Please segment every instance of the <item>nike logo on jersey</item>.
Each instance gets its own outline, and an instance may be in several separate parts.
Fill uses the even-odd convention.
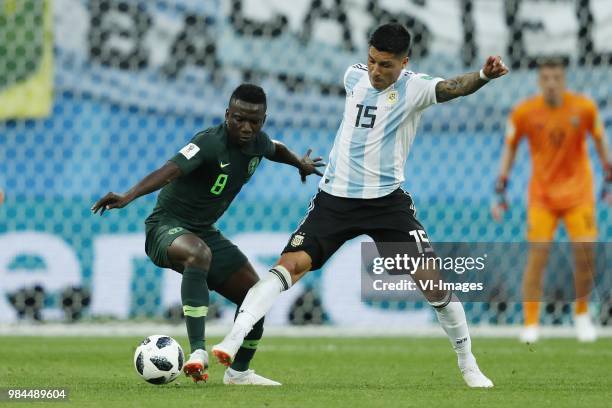
[[[223,163],[221,160],[220,165],[220,166],[222,169],[230,165],[230,163]]]

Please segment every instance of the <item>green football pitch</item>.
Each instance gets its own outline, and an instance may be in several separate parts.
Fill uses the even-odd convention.
[[[125,337],[114,338],[68,337],[0,337],[0,388],[40,388],[65,387],[69,389],[69,405],[75,407],[231,407],[496,407],[612,407],[612,341],[607,338],[586,346],[570,339],[550,339],[531,346],[519,344],[515,339],[475,339],[473,347],[482,369],[497,384],[493,390],[471,390],[465,386],[456,366],[455,357],[447,340],[441,338],[264,338],[252,365],[259,373],[282,382],[284,386],[271,388],[228,386],[222,385],[223,367],[212,363],[208,384],[195,384],[183,377],[168,385],[158,386],[147,384],[137,376],[132,364],[133,351],[141,339]],[[21,402],[14,406],[43,406],[46,402],[31,404]],[[185,338],[178,338],[182,345],[186,345]],[[13,406],[5,400],[0,405]]]

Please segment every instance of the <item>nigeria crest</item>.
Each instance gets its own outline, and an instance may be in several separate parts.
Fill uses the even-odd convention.
[[[260,161],[259,157],[255,157],[251,159],[248,166],[248,175],[251,176],[255,171]]]

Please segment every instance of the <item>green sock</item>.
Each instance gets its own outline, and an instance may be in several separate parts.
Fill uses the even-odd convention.
[[[258,344],[263,335],[263,324],[264,320],[263,318],[256,323],[251,331],[247,335],[237,353],[231,366],[231,368],[237,371],[244,371],[248,370],[251,361],[256,353]]]
[[[189,267],[184,269],[181,286],[181,296],[190,346],[192,352],[198,349],[205,349],[205,321],[208,309],[209,301],[209,290],[207,284],[207,271],[197,268]]]

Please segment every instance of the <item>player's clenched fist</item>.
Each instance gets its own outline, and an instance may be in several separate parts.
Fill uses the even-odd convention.
[[[508,73],[509,71],[507,67],[503,62],[500,56],[489,56],[482,69],[483,74],[489,79],[492,79],[500,77]]]

